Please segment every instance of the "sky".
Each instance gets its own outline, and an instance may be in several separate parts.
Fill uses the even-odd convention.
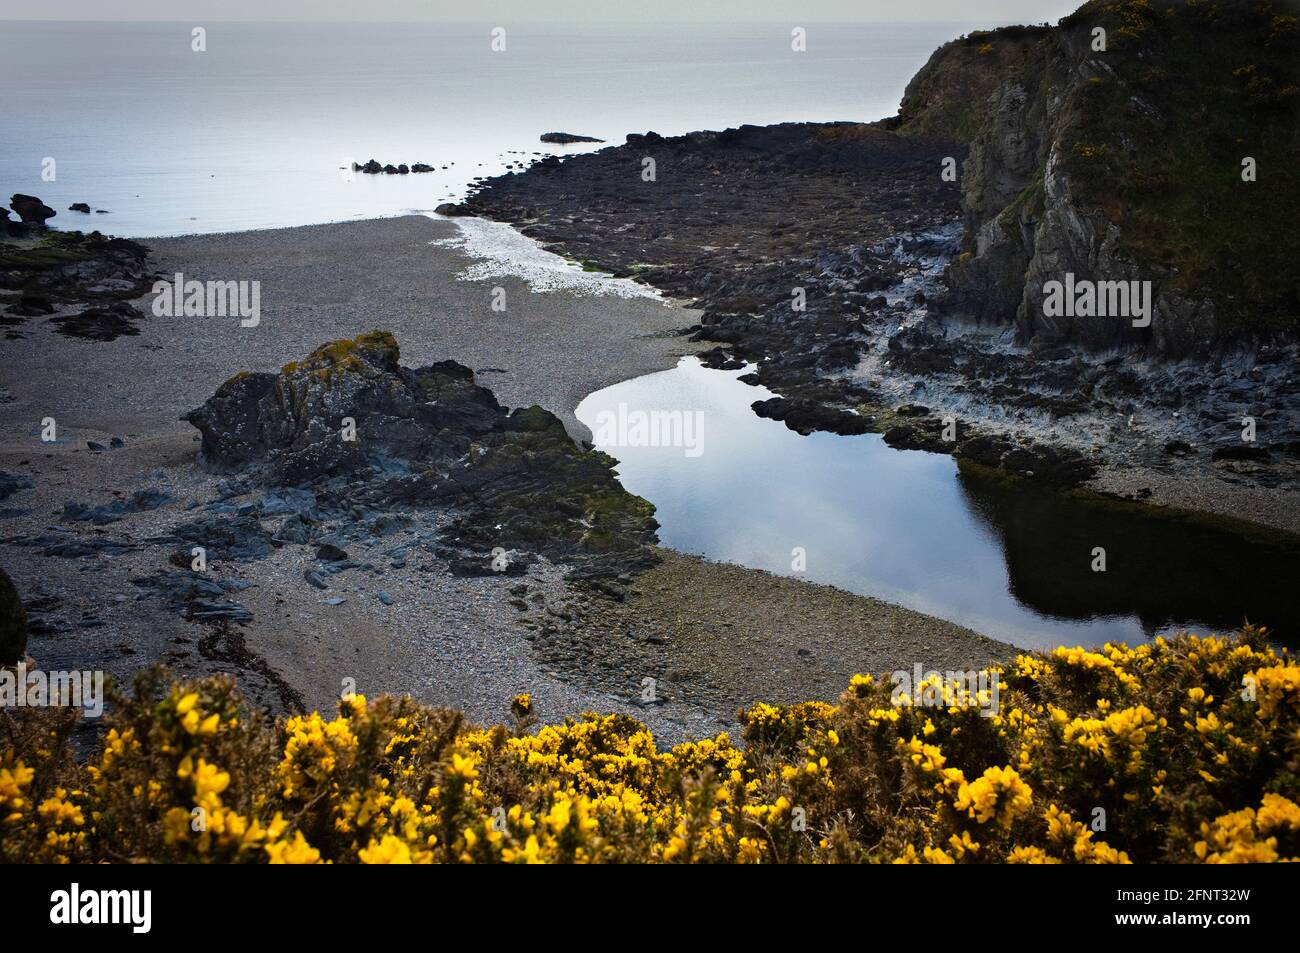
[[[190,21],[255,20],[448,21],[491,22],[676,21],[788,22],[794,24],[824,21],[937,21],[1053,23],[1080,5],[1082,0],[805,0],[36,0],[0,0],[0,20],[173,20]]]

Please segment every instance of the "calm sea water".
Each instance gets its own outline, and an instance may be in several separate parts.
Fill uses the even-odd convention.
[[[657,505],[661,541],[675,549],[828,584],[908,606],[1029,649],[1119,641],[1137,644],[1154,634],[1186,627],[1198,632],[1231,630],[1245,619],[1272,627],[1279,642],[1300,645],[1294,622],[1300,615],[1300,554],[1196,525],[1153,518],[1070,499],[1048,488],[980,479],[961,473],[950,456],[889,448],[877,434],[846,438],[821,432],[801,437],[779,422],[758,418],[749,405],[773,394],[735,379],[742,373],[705,369],[692,357],[673,368],[596,391],[577,408],[577,417],[593,430],[597,445],[618,459],[621,483]],[[613,429],[599,430],[602,412],[617,416],[620,404],[634,411],[686,411],[700,414],[700,439],[687,446],[632,446]],[[1106,549],[1106,572],[1093,572],[1093,548]],[[795,548],[803,550],[804,568],[794,571]]]
[[[191,51],[191,23],[7,23],[0,24],[0,83],[6,104],[0,119],[0,189],[39,195],[58,211],[57,227],[87,227],[133,236],[240,230],[399,214],[459,198],[473,176],[501,173],[506,164],[542,151],[573,152],[591,146],[549,147],[537,141],[541,133],[560,130],[620,142],[628,132],[682,133],[693,130],[797,120],[873,120],[895,112],[905,84],[939,44],[983,24],[809,24],[806,53],[792,52],[788,25],[506,25],[506,51],[491,50],[490,25],[207,23],[206,52]],[[372,158],[392,164],[426,162],[438,172],[407,176],[341,176],[340,164]],[[81,201],[110,212],[88,218],[65,210]],[[40,178],[45,157],[56,159],[56,182]]]

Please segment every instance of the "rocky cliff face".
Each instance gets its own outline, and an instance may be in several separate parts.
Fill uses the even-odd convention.
[[[978,321],[1015,324],[1022,337],[1099,348],[1144,343],[1163,356],[1183,355],[1243,339],[1300,330],[1300,282],[1296,278],[1300,182],[1294,167],[1299,141],[1297,65],[1300,60],[1295,4],[1120,0],[1088,3],[1056,28],[1024,27],[970,35],[940,48],[909,86],[893,128],[906,135],[950,136],[971,142],[961,181],[966,249],[948,270],[949,307]],[[1044,285],[1069,273],[1077,280],[1150,282],[1153,295],[1150,327],[1135,327],[1131,315],[1067,316],[1046,314]],[[1254,160],[1255,181],[1243,180],[1246,159]]]

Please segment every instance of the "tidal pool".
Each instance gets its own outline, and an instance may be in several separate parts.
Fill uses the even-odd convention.
[[[1026,648],[1122,641],[1132,644],[1173,630],[1224,631],[1249,621],[1270,627],[1277,643],[1300,645],[1300,548],[1291,542],[1251,537],[1134,505],[1080,500],[1028,481],[1010,481],[967,473],[950,456],[890,448],[877,436],[799,435],[778,422],[756,417],[750,405],[773,394],[736,380],[742,373],[706,369],[695,358],[684,358],[677,367],[602,389],[586,398],[575,413],[594,433],[596,445],[618,459],[622,485],[656,505],[662,543],[681,551],[824,583],[926,612]],[[1093,570],[1097,547],[1105,549],[1106,571]]]

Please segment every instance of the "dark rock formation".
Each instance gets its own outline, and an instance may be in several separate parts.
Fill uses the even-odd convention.
[[[140,333],[137,323],[144,319],[144,315],[134,306],[122,300],[100,306],[89,308],[77,314],[54,317],[48,320],[65,336],[100,341],[111,341],[122,336],[134,336]]]
[[[150,595],[162,598],[170,607],[188,619],[201,622],[229,622],[244,623],[252,620],[253,614],[243,605],[228,598],[228,593],[248,588],[249,583],[226,579],[214,579],[206,574],[189,571],[161,571],[150,576],[133,579],[132,583]]]
[[[108,504],[93,507],[76,501],[65,501],[62,519],[69,522],[88,522],[100,526],[119,521],[129,514],[152,510],[171,502],[174,498],[167,492],[155,487],[150,487],[134,492],[129,499],[120,499]]]
[[[557,144],[590,143],[598,143],[606,141],[597,138],[571,134],[560,132],[543,133],[540,137],[540,141],[544,143]]]
[[[24,224],[43,226],[46,221],[57,214],[53,209],[41,202],[41,200],[33,196],[21,194],[14,194],[10,201],[10,207],[17,213]]]
[[[18,304],[10,306],[8,310],[10,314],[28,317],[32,316],[52,314],[55,309],[53,304],[46,296],[25,294],[19,298]]]
[[[81,212],[85,214],[91,214],[91,207],[86,203],[73,203],[69,208],[70,211],[74,211]]]
[[[133,299],[149,291],[154,277],[148,272],[148,249],[140,243],[125,239],[107,237],[96,231],[88,233],[74,232],[48,232],[35,244],[0,243],[0,288],[20,292],[26,297],[40,297],[53,302],[123,301]]]
[[[1014,323],[1022,336],[1098,348],[1142,344],[1167,357],[1210,351],[1240,339],[1300,330],[1300,292],[1294,280],[1294,263],[1300,256],[1300,187],[1289,171],[1300,143],[1296,90],[1300,82],[1300,31],[1281,3],[1192,5],[1181,0],[1094,0],[1053,28],[1014,28],[970,35],[941,48],[910,84],[894,127],[905,134],[948,135],[971,143],[961,180],[966,252],[949,269],[952,306],[983,322]],[[1044,285],[1068,274],[1091,281],[1151,281],[1155,295],[1150,327],[1134,327],[1129,316],[1059,316],[1044,312]],[[1243,161],[1250,156],[1258,168],[1257,181],[1242,181]],[[1106,50],[1094,49],[1094,29],[1106,30]]]
[[[39,230],[35,242],[0,242],[0,290],[18,293],[18,300],[7,305],[8,317],[0,318],[0,325],[22,324],[21,318],[44,315],[81,303],[83,310],[76,314],[64,314],[51,319],[61,334],[103,341],[138,333],[136,325],[144,316],[130,301],[151,289],[154,277],[148,270],[148,248],[134,241],[107,237],[96,231],[86,233]],[[22,336],[19,332],[10,331],[8,337]],[[15,226],[24,231],[28,226]]]
[[[387,164],[382,165],[373,159],[369,159],[364,165],[353,162],[351,171],[369,174],[378,174],[382,173],[391,174],[425,173],[434,171],[432,166],[422,163],[415,163],[410,165],[403,163],[397,165]]]
[[[843,435],[863,434],[871,431],[871,420],[849,412],[835,409],[814,401],[776,397],[753,403],[752,408],[758,416],[784,422],[792,430],[805,435],[818,431],[828,431]]]
[[[573,445],[558,418],[536,406],[506,412],[487,389],[475,383],[472,371],[450,360],[419,369],[400,366],[398,345],[390,333],[377,331],[349,340],[332,342],[276,373],[240,374],[225,383],[203,406],[185,416],[202,433],[202,463],[213,470],[241,473],[243,478],[269,488],[310,489],[322,510],[346,513],[355,524],[369,520],[382,533],[378,518],[405,508],[452,507],[457,516],[444,535],[444,558],[488,572],[503,571],[534,552],[574,565],[577,575],[606,575],[653,563],[653,506],[621,489],[613,473],[613,459],[597,451],[585,452]],[[183,539],[198,540],[203,533],[176,531]]]
[[[879,245],[899,233],[937,228],[958,217],[958,186],[941,182],[936,174],[943,156],[965,154],[957,142],[911,140],[860,123],[790,124],[663,137],[653,133],[629,135],[626,144],[565,160],[542,159],[522,174],[485,180],[457,213],[483,214],[507,222],[572,259],[619,276],[633,276],[706,311],[693,338],[724,344],[731,357],[716,352],[712,366],[734,366],[732,360],[763,360],[753,378],[800,405],[793,412],[780,410],[781,403],[765,402],[762,412],[802,429],[813,426],[860,434],[863,422],[848,411],[872,397],[865,389],[825,380],[821,374],[853,367],[863,343],[864,318],[885,303],[875,292],[892,285],[904,273],[893,247]],[[807,309],[796,313],[791,305],[793,288],[805,290]],[[656,160],[655,181],[641,178],[647,156]]]
[[[22,660],[25,654],[28,632],[27,615],[22,602],[10,579],[3,569],[0,569],[0,665],[12,665]]]

